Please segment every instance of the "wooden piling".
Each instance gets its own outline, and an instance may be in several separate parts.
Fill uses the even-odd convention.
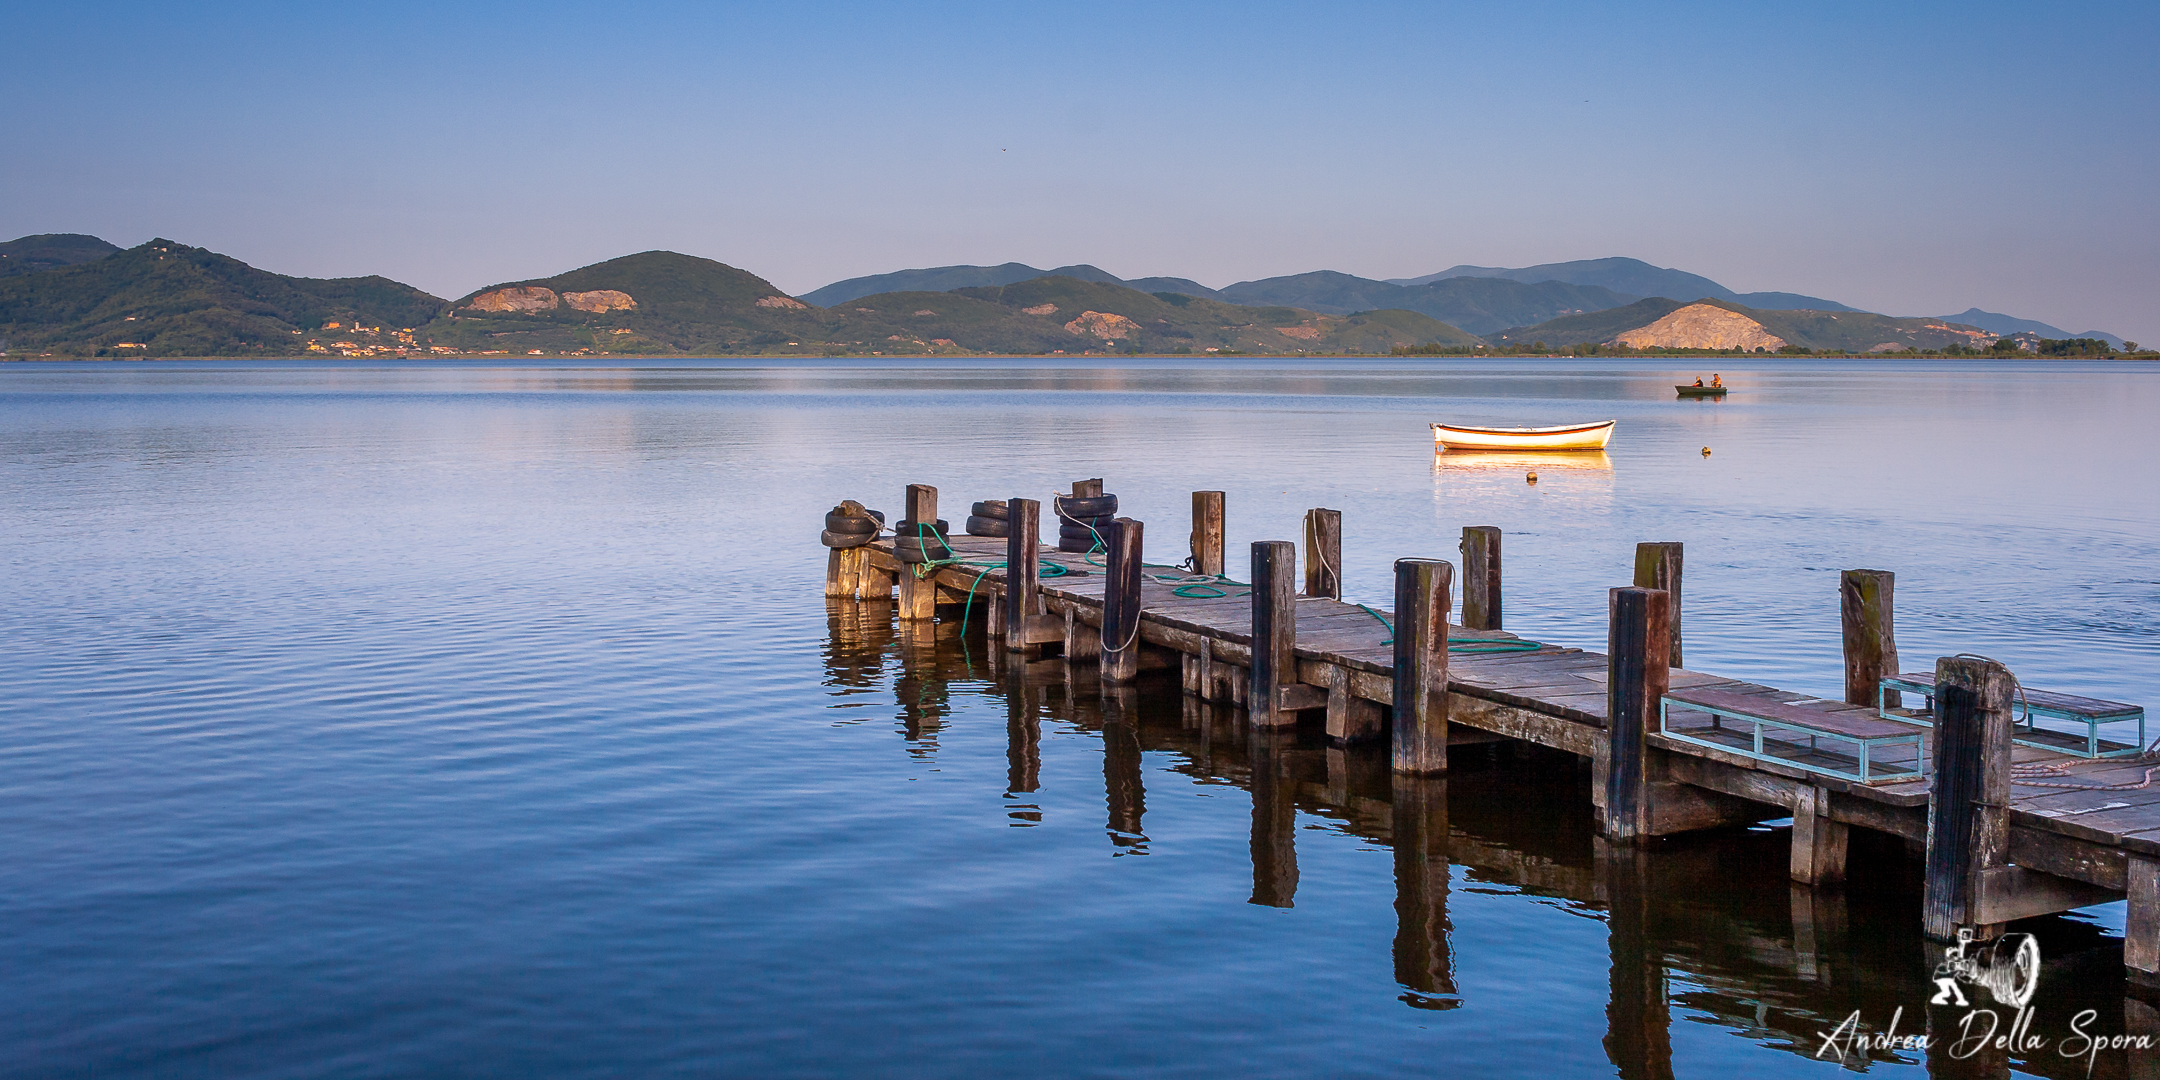
[[[1670,595],[1660,590],[1615,587],[1609,593],[1607,740],[1604,768],[1601,832],[1607,839],[1628,844],[1650,835],[1650,784],[1647,733],[1657,725],[1660,700],[1669,687],[1669,629]]]
[[[912,567],[902,567],[899,584],[898,618],[904,621],[926,621],[934,618],[937,593],[936,582],[930,578],[917,576]],[[933,485],[911,484],[906,488],[904,522],[918,522],[934,526],[938,511],[938,491]]]
[[[1991,870],[2008,865],[2009,833],[2008,808],[2011,753],[2013,678],[1999,663],[1973,658],[1943,657],[1936,663],[1935,774],[1928,804],[1922,932],[1938,941],[1954,939],[1960,926],[1973,928],[1976,939],[1990,939],[2000,934],[2000,924],[1980,923],[1983,888]]]
[[[1395,562],[1395,622],[1393,640],[1393,725],[1392,767],[1395,772],[1412,775],[1440,774],[1447,769],[1448,718],[1447,707],[1449,613],[1453,566],[1441,560],[1405,559]]]
[[[1495,526],[1464,527],[1460,547],[1463,558],[1463,595],[1462,626],[1476,630],[1502,630],[1501,555],[1501,529]]]
[[[1143,522],[1119,516],[1113,523],[1108,539],[1110,548],[1105,569],[1105,590],[1101,632],[1102,666],[1101,677],[1106,682],[1127,682],[1137,677],[1140,669],[1140,646],[1141,594],[1143,555]]]
[[[1030,632],[1044,612],[1039,585],[1040,503],[1034,499],[1012,498],[1007,500],[1008,530],[1006,549],[1005,586],[1002,601],[1005,613],[1002,624],[1007,651],[1024,652],[1036,647]]]
[[[1849,838],[1849,826],[1830,818],[1831,791],[1823,787],[1808,785],[1799,787],[1792,809],[1793,819],[1788,875],[1794,882],[1811,885],[1829,885],[1844,881]]]
[[[1071,486],[1070,496],[1075,499],[1086,498],[1097,498],[1104,494],[1105,481],[1102,477],[1084,480],[1074,481]]]
[[[1295,639],[1295,545],[1286,541],[1259,541],[1251,544],[1251,603],[1252,637],[1248,709],[1252,723],[1263,728],[1294,724],[1295,714],[1283,708],[1283,687],[1296,682]]]
[[[1308,510],[1305,517],[1305,579],[1304,596],[1341,599],[1341,511],[1314,507]]]
[[[2160,988],[2160,858],[2138,853],[2128,853],[2127,858],[2127,908],[2124,938],[2124,960],[2128,981],[2148,989]]]
[[[1225,548],[1224,517],[1225,493],[1221,491],[1195,491],[1191,493],[1192,511],[1192,527],[1190,549],[1194,574],[1221,575],[1225,567]]]
[[[1684,607],[1682,589],[1683,543],[1677,542],[1647,542],[1637,544],[1633,580],[1634,587],[1661,590],[1670,594],[1670,668],[1683,668],[1682,620]]]
[[[858,599],[862,590],[864,573],[869,567],[870,548],[863,546],[851,548],[829,550],[825,597],[839,599]]]
[[[1841,572],[1840,599],[1845,669],[1845,699],[1848,703],[1875,706],[1882,677],[1898,674],[1898,658],[1894,635],[1894,572],[1862,569]],[[1885,703],[1894,707],[1901,704],[1901,695],[1892,691],[1885,696]]]

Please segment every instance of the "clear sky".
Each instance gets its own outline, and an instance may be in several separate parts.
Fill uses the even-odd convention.
[[[1704,274],[1738,290],[1793,290],[1900,315],[1985,309],[2160,342],[2160,81],[2153,77],[2160,3],[1684,3],[975,4],[207,3],[0,2],[6,48],[0,235],[86,231],[126,246],[163,235],[286,273],[331,276],[383,273],[444,296],[658,247],[748,268],[796,294],[851,275],[953,263],[1093,263],[1119,276],[1182,275],[1209,285],[1323,268],[1378,278],[1623,254]]]

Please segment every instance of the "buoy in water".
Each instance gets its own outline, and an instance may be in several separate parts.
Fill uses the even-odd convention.
[[[1526,474],[1526,483],[1530,485],[1535,485],[1538,481],[1538,477],[1536,471],[1532,470]]]
[[[1711,456],[1711,448],[1704,446],[1701,451],[1702,456],[1706,457]]]

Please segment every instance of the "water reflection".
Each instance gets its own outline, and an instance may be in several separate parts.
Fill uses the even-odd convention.
[[[1383,747],[1332,746],[1316,733],[1254,729],[1236,709],[1180,694],[1175,678],[1157,674],[1105,694],[1091,664],[1008,660],[946,623],[931,632],[890,629],[890,605],[834,605],[825,682],[842,699],[858,694],[884,674],[912,754],[931,751],[941,726],[967,723],[969,697],[1001,698],[1006,730],[1005,814],[1015,827],[1039,824],[1044,721],[1100,736],[1107,836],[1113,856],[1146,852],[1147,780],[1179,775],[1197,785],[1243,787],[1250,797],[1250,904],[1292,909],[1300,887],[1299,832],[1327,842],[1331,831],[1391,848],[1394,880],[1393,997],[1420,1010],[1452,1010],[1469,1003],[1461,968],[1481,951],[1514,953],[1520,941],[1465,936],[1450,908],[1458,891],[1511,894],[1605,922],[1608,973],[1603,1050],[1621,1077],[1672,1077],[1675,1020],[1703,1023],[1770,1050],[1813,1060],[1840,1024],[1857,1013],[1864,1031],[1930,1036],[1929,1048],[1850,1046],[1843,1061],[1850,1069],[1885,1063],[1924,1067],[1933,1076],[2087,1076],[2086,1061],[2063,1056],[2058,1045],[2086,1009],[2085,1031],[2160,1034],[2160,1011],[2125,993],[2119,942],[2086,920],[2053,916],[2017,925],[2039,937],[2047,966],[2026,1028],[2050,1041],[2022,1053],[1977,1041],[1966,1010],[1927,1007],[1938,947],[1918,935],[1919,865],[1899,838],[1855,832],[1855,880],[1843,890],[1794,886],[1787,880],[1788,840],[1782,830],[1744,829],[1671,838],[1644,849],[1607,845],[1593,836],[1587,769],[1570,755],[1502,741],[1455,746],[1448,778],[1419,779],[1391,776]],[[2146,1076],[2160,1056],[2100,1052],[2092,1077]],[[2007,1036],[2013,1019],[2006,1011],[1996,1023]]]

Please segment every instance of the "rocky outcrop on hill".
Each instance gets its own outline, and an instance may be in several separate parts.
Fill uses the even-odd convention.
[[[1682,307],[1646,326],[1619,334],[1612,342],[1635,348],[1730,349],[1774,351],[1785,346],[1786,340],[1771,333],[1754,319],[1714,305],[1698,303]]]
[[[759,299],[755,302],[755,306],[766,308],[800,310],[807,309],[809,305],[789,297],[775,295]]]
[[[603,313],[614,310],[631,310],[637,307],[636,301],[626,292],[604,289],[590,291],[561,293],[561,299],[566,305],[577,310],[598,313]]]
[[[474,297],[468,306],[473,309],[494,312],[528,312],[557,309],[560,297],[553,290],[542,287],[509,287],[482,293]]]
[[[1089,310],[1063,325],[1065,329],[1076,336],[1091,334],[1104,341],[1121,340],[1143,329],[1137,322],[1125,316]]]

